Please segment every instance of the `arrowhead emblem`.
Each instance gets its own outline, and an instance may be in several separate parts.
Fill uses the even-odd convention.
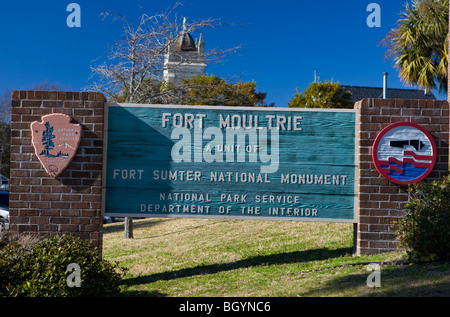
[[[69,165],[76,153],[81,139],[82,128],[80,124],[72,124],[70,116],[62,114],[51,114],[42,117],[42,122],[35,121],[31,124],[32,138],[32,142],[36,155],[44,168],[49,175],[55,178],[63,172],[65,168]]]

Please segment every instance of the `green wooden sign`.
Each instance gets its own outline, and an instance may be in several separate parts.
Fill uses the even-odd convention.
[[[105,215],[116,217],[184,217],[316,221],[354,222],[355,178],[355,114],[353,110],[319,110],[276,108],[245,108],[225,107],[107,104],[107,149],[105,169]]]

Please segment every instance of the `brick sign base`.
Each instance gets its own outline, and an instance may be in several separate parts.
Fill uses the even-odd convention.
[[[50,236],[57,234],[69,233],[91,241],[102,251],[102,177],[104,154],[105,97],[99,93],[24,91],[15,91],[12,95],[11,147],[10,212],[10,231],[36,233]],[[394,251],[396,246],[394,223],[406,215],[404,207],[408,201],[407,186],[397,185],[391,183],[379,174],[372,161],[372,145],[379,132],[388,125],[401,121],[407,121],[419,124],[429,131],[436,142],[438,155],[435,168],[426,180],[440,179],[448,172],[449,154],[449,104],[445,101],[365,99],[355,104],[356,118],[356,134],[357,194],[355,207],[359,219],[355,226],[355,250],[357,254],[371,254]],[[30,126],[33,121],[41,121],[42,116],[60,112],[71,117],[73,123],[82,125],[82,139],[75,156],[68,166],[61,174],[54,178],[45,171],[38,159],[32,144]]]
[[[102,187],[104,111],[105,97],[98,93],[31,91],[15,91],[12,96],[11,145],[10,213],[10,231],[36,233],[44,235],[51,235],[68,233],[90,240],[101,252],[102,240],[102,227],[103,223],[101,214],[102,194]],[[81,142],[75,156],[66,169],[58,177],[54,178],[45,171],[38,159],[32,144],[31,123],[35,121],[41,121],[41,116],[58,113],[69,115],[73,123],[82,125]]]
[[[425,181],[439,180],[448,173],[449,167],[449,105],[447,101],[427,100],[370,99],[365,99],[355,104],[357,112],[357,170],[359,181],[357,191],[357,211],[359,215],[359,221],[356,225],[355,236],[355,246],[357,254],[373,254],[394,251],[398,244],[395,238],[395,228],[394,224],[407,214],[404,208],[409,199],[407,191],[408,186],[393,184],[379,174],[372,160],[372,146],[377,135],[386,127],[393,123],[403,121],[412,122],[420,125],[430,132],[436,144],[438,157],[433,171]]]

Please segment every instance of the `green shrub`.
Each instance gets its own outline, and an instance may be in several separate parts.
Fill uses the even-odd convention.
[[[413,185],[410,189],[411,201],[406,206],[409,211],[405,218],[400,221],[399,228],[397,232],[400,239],[400,245],[406,249],[412,259],[423,261],[450,260],[450,176],[447,176],[444,180],[431,183],[421,183]]]
[[[26,238],[6,238],[0,239],[0,296],[62,297],[95,296],[112,296],[120,293],[119,284],[125,270],[118,267],[117,263],[110,263],[100,258],[96,249],[89,242],[70,235],[61,235],[46,239]],[[81,279],[80,287],[69,287],[66,283],[71,272],[65,272],[71,263],[79,264]]]

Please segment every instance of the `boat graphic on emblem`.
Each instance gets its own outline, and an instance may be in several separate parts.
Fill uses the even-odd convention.
[[[393,183],[403,185],[413,184],[419,182],[428,176],[433,169],[436,161],[437,152],[435,143],[430,133],[421,126],[417,124],[409,122],[399,122],[390,125],[381,131],[376,138],[372,150],[372,158],[378,172],[384,177]]]

